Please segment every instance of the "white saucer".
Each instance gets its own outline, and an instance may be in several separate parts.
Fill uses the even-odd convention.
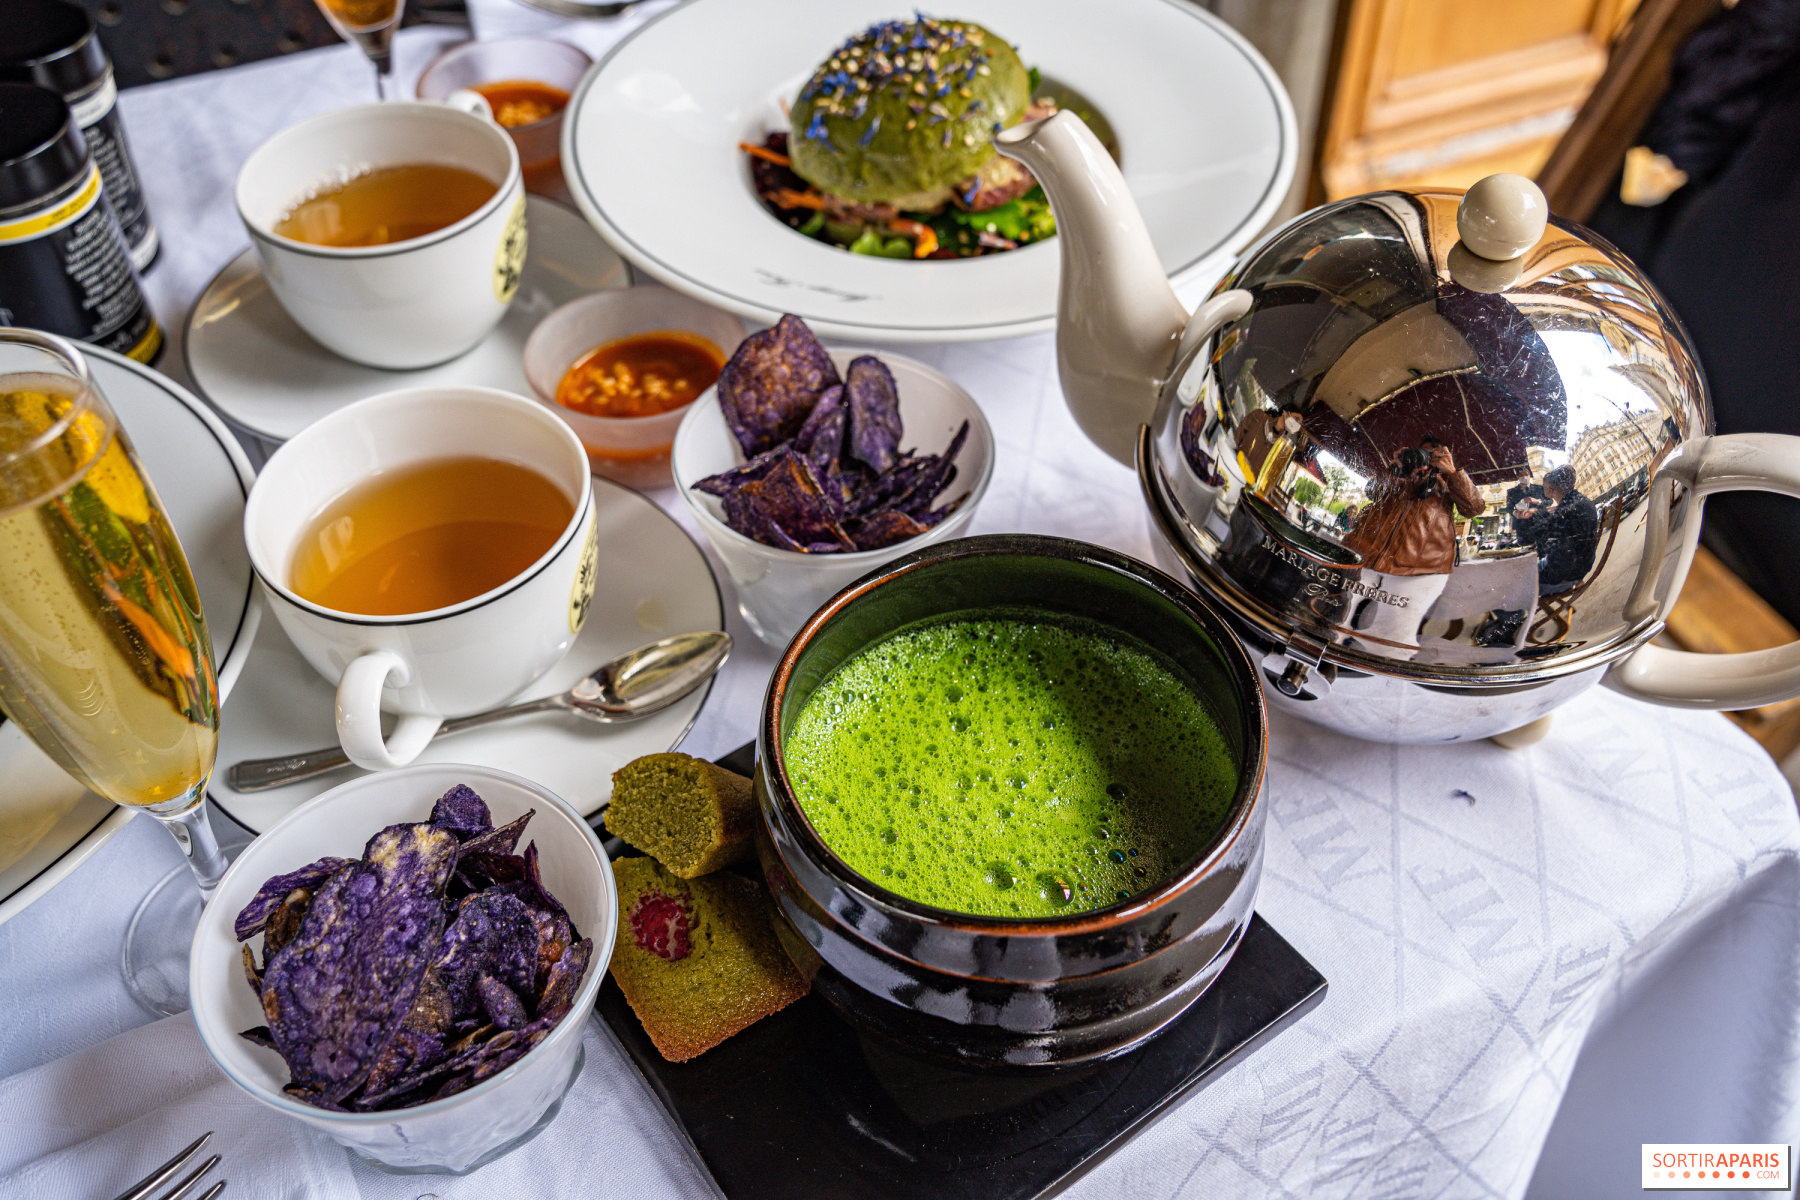
[[[604,479],[593,479],[601,560],[587,622],[570,653],[522,698],[532,698],[566,690],[587,673],[628,650],[672,633],[723,628],[724,614],[719,589],[701,551],[679,525],[643,495]],[[256,641],[240,687],[222,717],[218,764],[209,795],[223,813],[253,833],[262,833],[303,802],[360,773],[352,766],[279,789],[249,794],[233,791],[228,782],[229,767],[239,761],[284,755],[335,744],[334,690],[294,649],[276,621],[269,620]],[[568,714],[541,714],[437,740],[416,761],[423,763],[471,763],[510,771],[551,789],[585,815],[593,815],[610,796],[612,772],[640,755],[673,749],[689,730],[710,690],[710,683],[667,710],[635,722],[602,726]]]
[[[446,384],[488,386],[530,396],[522,364],[523,345],[538,321],[561,304],[591,292],[630,285],[626,265],[572,209],[530,194],[527,198],[528,252],[520,288],[505,317],[483,342],[452,361],[419,370],[390,371],[349,362],[324,349],[292,321],[268,287],[253,249],[245,249],[210,282],[190,312],[185,339],[186,366],[197,387],[230,423],[269,442],[282,442],[316,420],[358,399],[397,388]]]
[[[110,351],[82,345],[94,377],[118,415],[161,498],[190,563],[208,621],[222,698],[230,693],[246,662],[262,611],[242,537],[242,511],[254,474],[244,453],[225,425],[199,399],[159,373]],[[41,752],[13,722],[0,726],[0,924],[10,919],[66,877],[135,815],[83,789]]]
[[[564,116],[562,156],[572,193],[588,218],[634,265],[675,289],[763,324],[796,312],[821,336],[906,342],[985,340],[1046,331],[1054,327],[1059,271],[1058,244],[1050,242],[977,259],[913,262],[854,255],[795,233],[765,212],[753,191],[739,141],[759,142],[780,113],[777,103],[850,35],[912,7],[889,0],[689,0],[628,34],[583,80]],[[947,15],[977,22],[1016,44],[1025,62],[1089,98],[1108,119],[1119,138],[1124,172],[1167,270],[1185,300],[1194,304],[1273,215],[1292,180],[1296,159],[1294,114],[1274,70],[1239,34],[1188,0],[958,0]]]

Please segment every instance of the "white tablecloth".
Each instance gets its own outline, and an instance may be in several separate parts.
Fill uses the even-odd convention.
[[[1325,1004],[1210,1089],[1188,1100],[1078,1184],[1072,1196],[1591,1197],[1637,1195],[1639,1142],[1800,1140],[1800,829],[1792,793],[1765,754],[1720,716],[1653,709],[1597,689],[1565,708],[1545,742],[1513,753],[1486,744],[1410,749],[1358,743],[1277,716],[1271,732],[1268,845],[1260,911],[1332,981]],[[388,1178],[245,1099],[211,1067],[184,1016],[148,1025],[116,980],[119,940],[134,903],[178,858],[169,837],[147,820],[136,822],[31,910],[0,930],[0,1197],[111,1196],[203,1129],[215,1129],[234,1197],[692,1196],[708,1189],[629,1063],[590,1029],[587,1065],[559,1119],[530,1146],[464,1180]],[[348,49],[331,49],[126,92],[121,103],[165,247],[148,288],[172,335],[204,282],[246,243],[229,199],[236,164],[268,134],[308,114],[371,97],[369,69]],[[1133,476],[1085,443],[1060,401],[1049,338],[909,350],[962,382],[985,407],[999,439],[996,475],[973,532],[1024,530],[1084,538],[1147,556],[1148,536]],[[711,756],[748,740],[772,657],[732,617],[739,650],[684,748]],[[540,30],[560,23],[494,0],[476,0],[487,29]],[[415,73],[446,34],[418,29],[400,38],[400,70]],[[571,30],[592,51],[644,17]],[[178,335],[162,369],[183,377]],[[686,524],[678,500],[657,499]]]

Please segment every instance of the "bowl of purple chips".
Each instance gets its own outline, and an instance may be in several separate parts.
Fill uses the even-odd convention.
[[[246,848],[220,883],[194,936],[189,983],[195,1022],[205,1046],[226,1075],[254,1098],[325,1133],[383,1170],[401,1173],[467,1173],[523,1144],[549,1123],[582,1066],[582,1032],[604,976],[613,943],[618,899],[608,859],[587,822],[558,796],[519,777],[485,767],[433,764],[366,776],[335,788],[297,809]]]
[[[722,372],[717,385],[694,401],[676,433],[672,453],[674,481],[733,580],[744,620],[765,644],[782,647],[818,607],[848,584],[903,553],[964,535],[992,476],[995,440],[979,405],[954,381],[921,363],[887,352],[824,348],[801,319],[791,315],[743,341]]]

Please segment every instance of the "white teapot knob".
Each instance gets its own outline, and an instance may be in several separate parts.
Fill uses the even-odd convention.
[[[1462,244],[1473,254],[1489,260],[1506,261],[1517,259],[1538,242],[1545,230],[1549,213],[1544,193],[1533,181],[1517,174],[1501,173],[1483,178],[1467,190],[1458,210],[1457,225]]]

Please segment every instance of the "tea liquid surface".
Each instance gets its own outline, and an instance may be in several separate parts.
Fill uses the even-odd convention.
[[[574,505],[556,484],[528,468],[494,459],[456,458],[430,461],[386,473],[341,495],[314,518],[298,545],[291,568],[290,588],[304,599],[335,611],[369,615],[392,615],[424,612],[453,605],[498,587],[526,569],[553,546],[574,515]]]
[[[474,213],[494,195],[498,186],[485,177],[464,168],[438,164],[413,164],[375,169],[300,202],[272,227],[278,235],[310,244],[340,247],[370,246],[405,241],[438,231]]]
[[[1201,699],[1158,655],[1095,624],[1035,615],[950,621],[908,627],[850,658],[810,697],[785,741],[787,768],[803,810],[826,843],[858,873],[901,895],[955,912],[1002,917],[1053,916],[1101,908],[1157,885],[1213,841],[1232,801],[1238,774],[1224,739]]]

